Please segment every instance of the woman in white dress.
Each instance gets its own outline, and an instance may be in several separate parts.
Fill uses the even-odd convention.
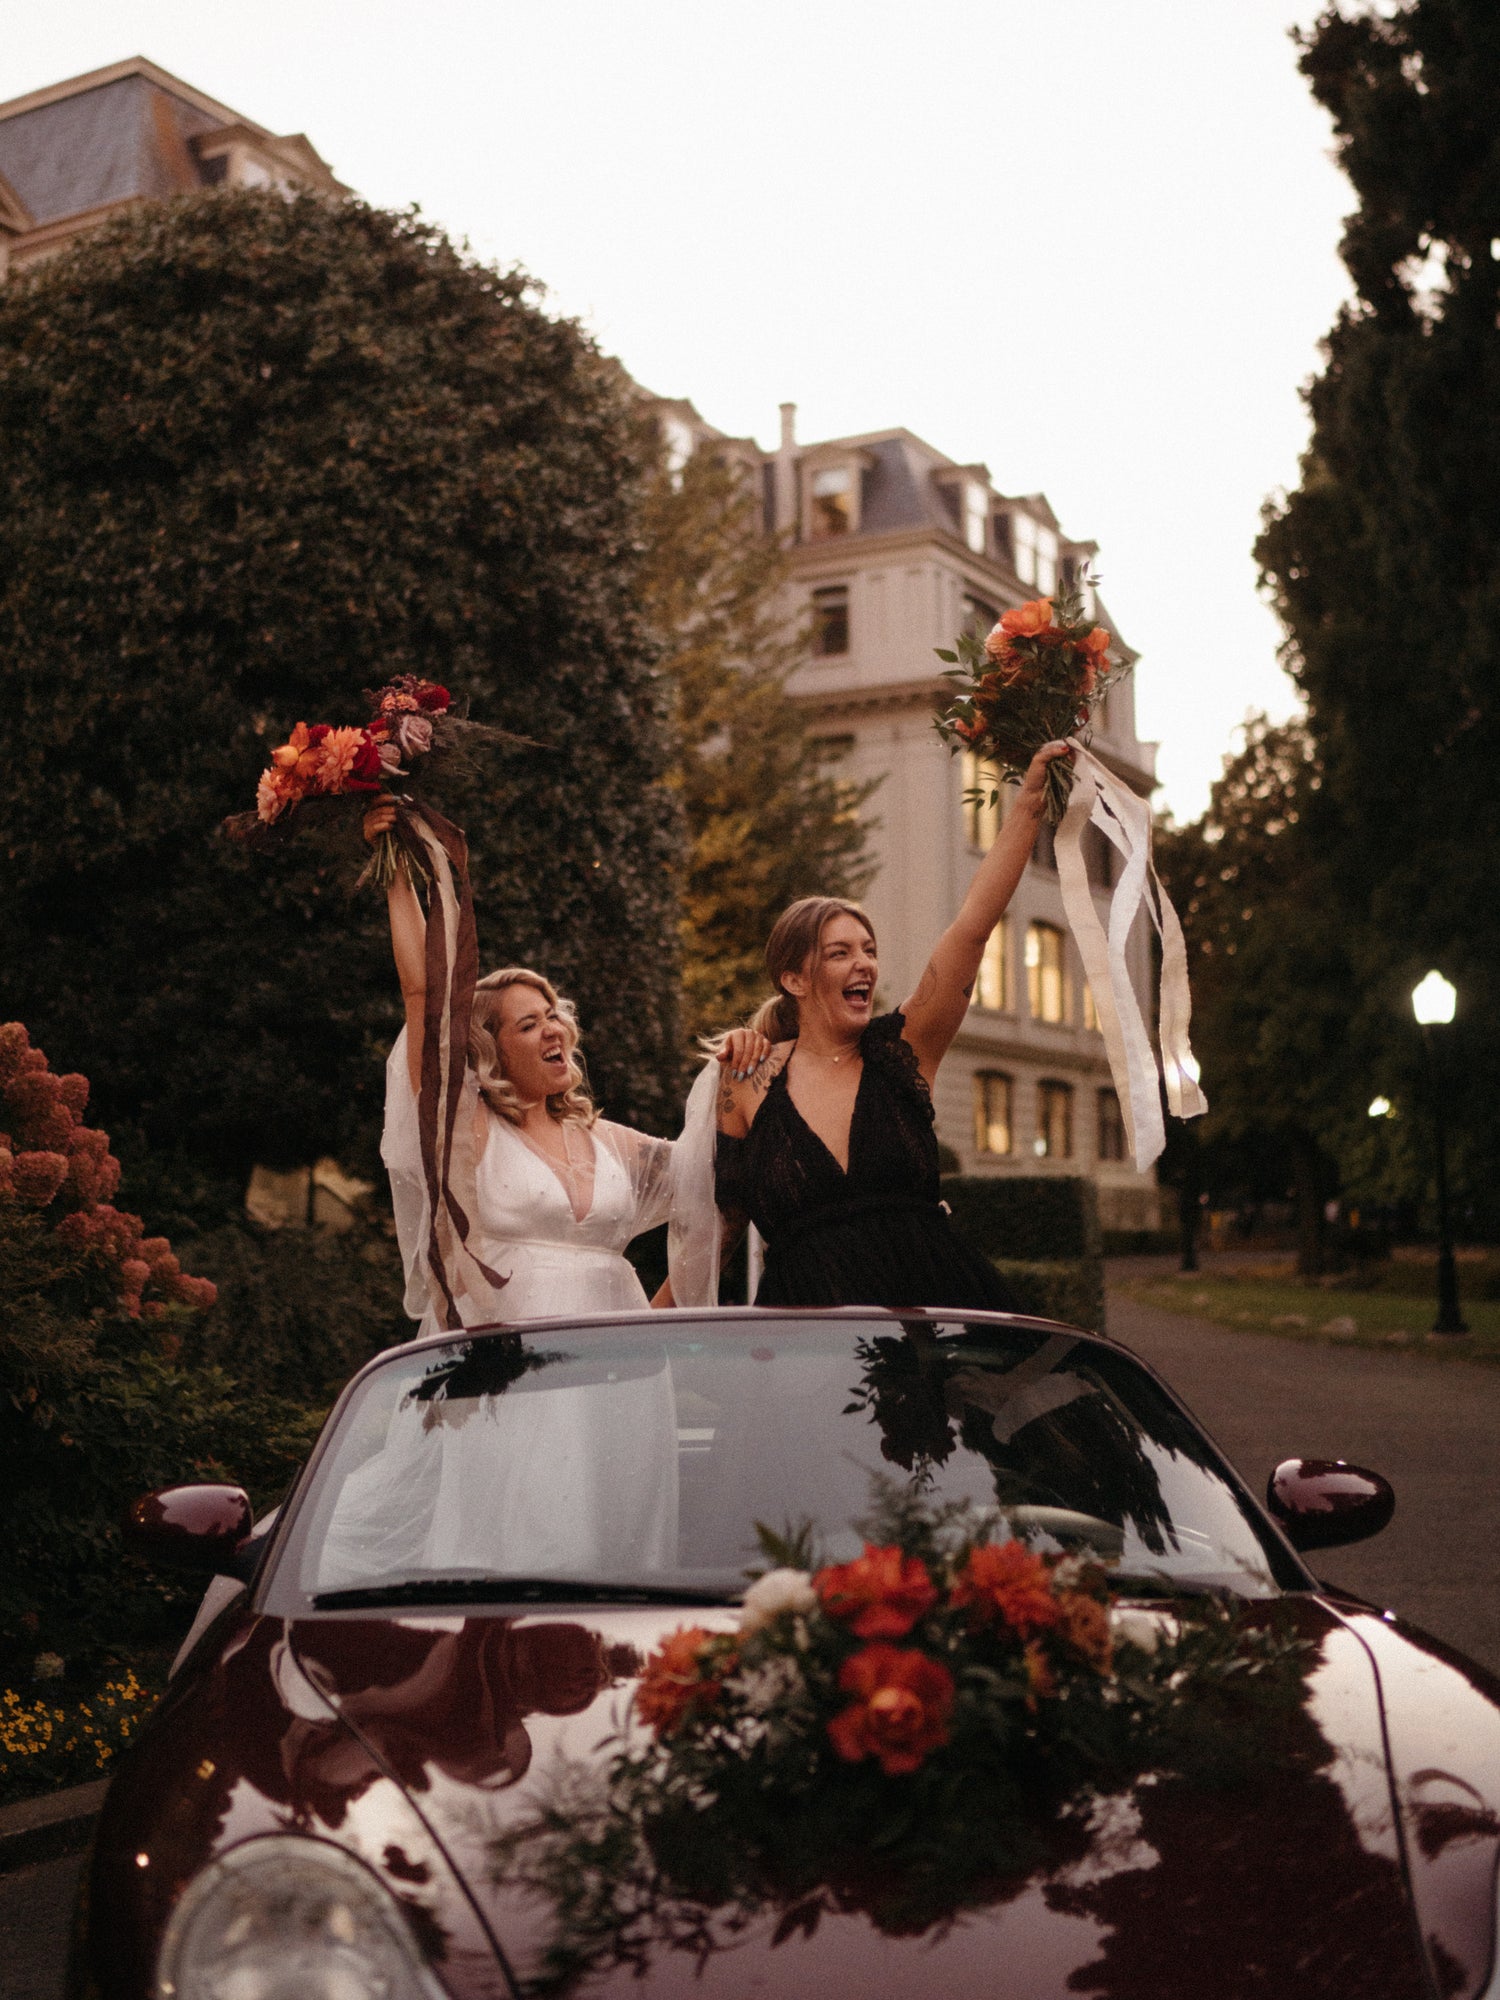
[[[456,1140],[471,1150],[475,1207],[454,1299],[465,1326],[641,1307],[647,1297],[623,1251],[634,1237],[670,1220],[673,1279],[654,1302],[706,1303],[702,1273],[714,1267],[717,1247],[701,1240],[717,1228],[710,1159],[600,1117],[589,1098],[575,1054],[580,1038],[573,1009],[540,972],[509,967],[478,982]],[[389,1058],[382,1156],[388,1169],[406,1274],[406,1307],[424,1334],[443,1330],[426,1259],[428,1207],[417,1120],[426,998],[426,916],[406,874],[399,870],[387,893],[393,946],[407,1022]],[[727,1037],[717,1059],[732,1071],[748,1073],[770,1050],[765,1038],[749,1029]],[[393,824],[395,808],[383,802],[366,815],[365,836],[372,841]]]

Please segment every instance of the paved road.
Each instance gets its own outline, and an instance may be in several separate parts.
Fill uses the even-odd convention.
[[[1253,1489],[1261,1493],[1272,1466],[1289,1455],[1343,1457],[1386,1474],[1397,1491],[1397,1510],[1390,1528],[1369,1543],[1320,1553],[1311,1560],[1316,1573],[1400,1612],[1498,1672],[1500,1664],[1500,1369],[1428,1356],[1306,1344],[1222,1327],[1144,1306],[1114,1291],[1109,1300],[1108,1330],[1157,1368],[1194,1411]]]
[[[62,1993],[72,1903],[83,1856],[73,1855],[23,1868],[0,1876],[0,2000],[58,2000]]]

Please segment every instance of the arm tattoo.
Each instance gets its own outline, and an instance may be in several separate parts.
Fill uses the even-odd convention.
[[[721,1083],[718,1098],[718,1113],[721,1120],[731,1117],[735,1107],[735,1091],[732,1083],[727,1074]]]
[[[784,1064],[784,1058],[774,1055],[768,1055],[756,1067],[752,1074],[752,1082],[755,1089],[763,1094],[767,1091]]]
[[[911,997],[911,1004],[919,1007],[926,1004],[932,999],[937,987],[937,975],[933,964],[930,960],[920,979],[916,990]]]

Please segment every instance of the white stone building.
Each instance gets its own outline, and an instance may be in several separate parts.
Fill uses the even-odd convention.
[[[781,444],[773,454],[715,433],[686,401],[657,405],[669,449],[681,453],[706,440],[745,464],[763,483],[767,526],[787,537],[792,549],[794,614],[806,618],[811,648],[792,688],[815,712],[815,728],[842,775],[879,782],[866,808],[876,873],[866,897],[881,945],[881,1004],[894,1005],[915,985],[932,942],[955,912],[998,823],[995,813],[965,803],[964,794],[983,778],[970,758],[951,756],[932,728],[934,712],[951,694],[935,652],[967,625],[985,631],[1005,608],[1042,594],[1095,559],[1097,545],[1065,537],[1045,496],[998,493],[984,465],[959,465],[905,429],[802,445],[795,437],[793,406],[783,406]],[[1048,829],[990,946],[970,1014],[938,1078],[938,1136],[970,1173],[1084,1173],[1096,1179],[1105,1227],[1135,1230],[1159,1225],[1159,1190],[1127,1160],[1118,1104],[1075,945],[1066,926]],[[1143,797],[1153,790],[1155,746],[1136,737],[1132,678],[1112,689],[1095,724],[1094,752]],[[1150,1019],[1153,947],[1142,923],[1130,940],[1132,973]],[[1114,853],[1091,828],[1090,871],[1104,896]]]

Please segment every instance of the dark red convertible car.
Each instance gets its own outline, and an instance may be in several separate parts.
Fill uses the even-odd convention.
[[[1500,1684],[1389,1614],[1314,1581],[1302,1554],[1378,1531],[1394,1505],[1383,1479],[1335,1461],[1287,1460],[1258,1502],[1158,1377],[1110,1339],[1022,1317],[849,1311],[657,1313],[431,1339],[379,1356],[348,1386],[273,1525],[256,1532],[238,1488],[182,1485],[142,1499],[129,1531],[136,1550],[216,1579],[166,1696],[111,1785],[81,1895],[69,1990],[75,2000],[496,2000],[540,1990],[717,1996],[989,1996],[1007,2000],[1500,2000],[1495,1948],[1500,1819]],[[546,1951],[559,1911],[508,1866],[508,1835],[557,1799],[558,1776],[609,1756],[645,1657],[683,1623],[729,1631],[756,1556],[752,1524],[813,1522],[838,1561],[855,1556],[873,1474],[910,1485],[933,1507],[960,1500],[1001,1509],[1014,1535],[1047,1552],[1092,1550],[1128,1616],[1215,1592],[1247,1619],[1278,1617],[1307,1643],[1299,1726],[1319,1752],[1250,1786],[1186,1788],[1141,1779],[1100,1806],[1082,1844],[1008,1883],[992,1902],[903,1934],[835,1890],[790,1922],[760,1912],[561,1979]],[[575,1886],[593,1896],[609,1858],[600,1851]]]

